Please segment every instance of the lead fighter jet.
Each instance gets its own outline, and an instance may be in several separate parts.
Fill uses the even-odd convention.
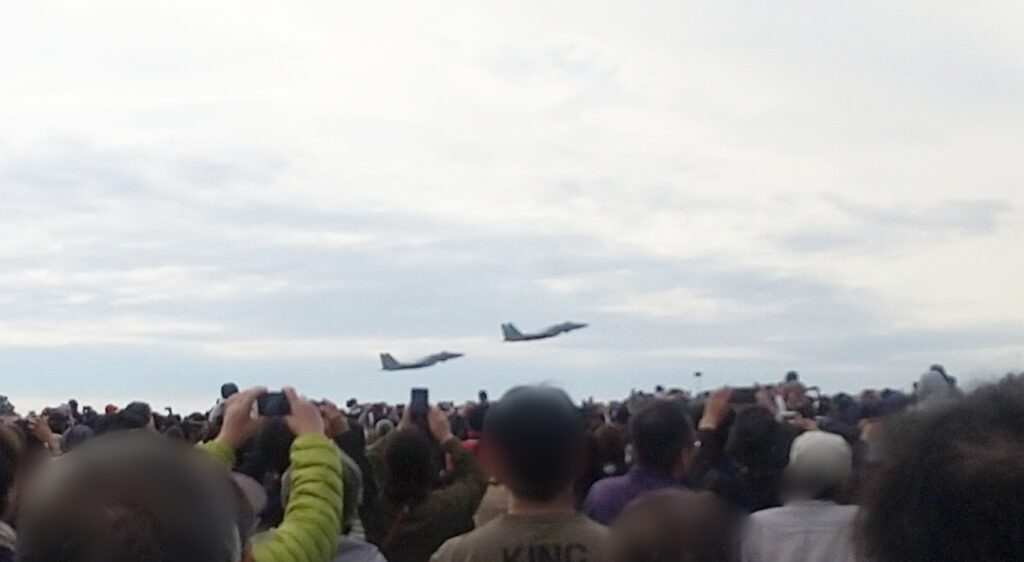
[[[465,354],[444,351],[443,352],[431,355],[410,363],[403,363],[398,361],[389,353],[384,353],[380,354],[383,370],[390,371],[422,368],[432,366],[440,362],[461,357]]]
[[[522,333],[511,323],[503,324],[502,329],[504,337],[504,341],[509,342],[536,340],[550,338],[565,333],[587,327],[586,323],[565,322],[550,327],[540,332],[534,333]]]

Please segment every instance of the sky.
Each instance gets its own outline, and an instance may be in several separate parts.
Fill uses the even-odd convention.
[[[564,386],[576,398],[613,398],[658,384],[688,388],[713,386],[778,380],[790,368],[829,391],[908,386],[935,361],[969,384],[988,380],[1024,365],[1024,195],[1020,148],[1024,143],[1024,3],[931,1],[373,2],[43,1],[7,4],[0,22],[0,391],[25,410],[75,397],[96,404],[143,398],[157,407],[206,408],[224,381],[279,387],[287,383],[314,397],[404,400],[411,386],[428,386],[434,398],[462,400],[522,383],[545,382]],[[512,321],[525,331],[568,320],[590,322],[588,329],[542,342],[503,344],[499,324]],[[404,361],[442,350],[465,352],[466,357],[417,372],[381,373],[378,354],[387,350]]]

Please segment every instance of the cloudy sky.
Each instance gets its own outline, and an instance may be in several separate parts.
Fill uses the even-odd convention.
[[[429,385],[435,397],[465,399],[484,387],[496,392],[518,382],[554,381],[578,396],[614,397],[658,383],[691,386],[693,371],[705,371],[704,386],[775,379],[791,367],[830,391],[880,385],[905,387],[932,362],[942,362],[963,379],[981,380],[1024,365],[1024,189],[1020,152],[1024,142],[1024,5],[999,2],[438,2],[18,2],[4,7],[0,33],[0,390],[25,407],[79,396],[97,403],[143,397],[157,405],[202,406],[226,379],[277,387],[288,382],[316,396],[402,399],[412,385]],[[570,319],[592,322],[589,329],[536,344],[503,345],[498,325],[511,319],[527,330]],[[414,373],[380,374],[378,352],[412,358],[444,349],[468,353],[463,359]]]

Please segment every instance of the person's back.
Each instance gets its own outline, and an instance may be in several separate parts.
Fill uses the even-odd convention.
[[[766,562],[783,560],[793,562],[853,562],[857,560],[853,546],[853,529],[858,510],[856,506],[839,505],[830,501],[803,501],[790,503],[782,507],[766,509],[752,514],[748,519],[743,541],[743,562]]]
[[[592,519],[606,525],[612,523],[627,504],[643,493],[666,488],[684,489],[683,479],[693,457],[695,435],[690,421],[682,404],[674,401],[658,400],[643,408],[631,421],[630,429],[634,448],[638,461],[626,475],[599,480],[592,487],[584,503],[583,510]]]
[[[487,490],[474,517],[474,523],[476,527],[480,527],[502,515],[508,512],[510,500],[510,495],[507,487],[493,480],[488,485]]]
[[[856,560],[853,538],[854,520],[858,512],[858,507],[838,505],[834,500],[844,481],[850,476],[852,469],[852,451],[844,439],[837,435],[819,431],[809,431],[794,439],[790,454],[790,462],[785,471],[785,494],[790,500],[784,506],[755,512],[748,520],[743,537],[743,562],[773,562],[779,560],[794,562],[852,562]]]
[[[568,512],[539,513],[509,513],[501,515],[469,534],[449,541],[435,556],[435,560],[450,560],[481,561],[495,560],[528,562],[537,560],[594,561],[606,560],[608,530],[580,513]]]
[[[602,562],[609,559],[609,532],[604,528],[574,510],[573,483],[582,471],[585,439],[582,419],[564,392],[544,387],[522,387],[510,391],[498,402],[492,405],[485,422],[481,445],[485,457],[492,459],[497,478],[508,486],[512,496],[508,513],[469,533],[446,542],[431,559],[437,562],[471,562],[552,560]]]

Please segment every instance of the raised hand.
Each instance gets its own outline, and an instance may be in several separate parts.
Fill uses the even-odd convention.
[[[260,420],[253,416],[253,406],[257,398],[267,391],[262,387],[256,387],[235,394],[228,398],[225,404],[222,426],[216,440],[233,450],[237,450],[250,438],[255,434],[260,425]]]
[[[432,407],[428,412],[427,419],[429,429],[432,435],[438,443],[442,443],[454,437],[452,433],[447,415],[440,409],[436,407]]]
[[[730,401],[733,391],[728,387],[724,387],[711,393],[705,403],[704,412],[699,424],[699,429],[709,429],[713,430],[719,428],[726,419],[730,411],[731,407]]]
[[[286,387],[281,390],[289,401],[291,413],[283,419],[296,436],[311,434],[324,434],[325,428],[324,418],[316,405],[297,394],[294,388]]]
[[[336,437],[349,431],[349,426],[348,419],[337,407],[334,403],[328,400],[323,400],[319,406],[319,409],[325,425],[325,432],[328,437]]]

